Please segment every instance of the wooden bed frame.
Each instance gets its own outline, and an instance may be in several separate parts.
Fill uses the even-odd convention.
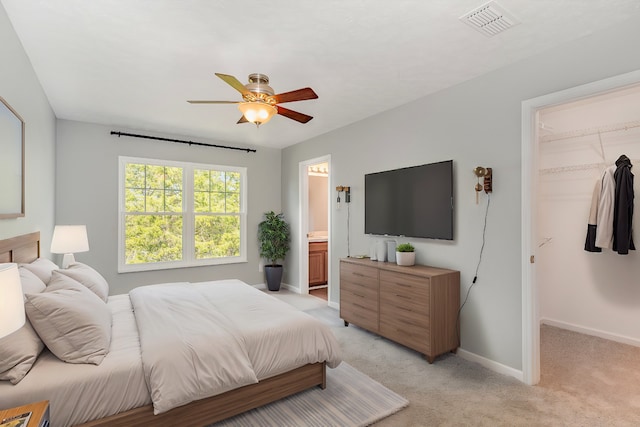
[[[246,386],[215,396],[193,402],[158,415],[153,415],[153,406],[149,405],[137,408],[101,419],[84,423],[80,427],[108,426],[112,427],[157,426],[178,425],[182,427],[202,427],[259,407],[315,386],[326,389],[326,366],[325,362],[306,365],[288,372],[263,380],[256,384]],[[31,262],[40,256],[40,232],[34,232],[0,241],[0,263],[14,262],[19,263]]]

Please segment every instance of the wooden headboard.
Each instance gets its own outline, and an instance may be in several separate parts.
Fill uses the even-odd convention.
[[[34,232],[32,233],[26,234],[14,237],[8,239],[0,240],[0,263],[29,263],[40,257],[40,232]]]

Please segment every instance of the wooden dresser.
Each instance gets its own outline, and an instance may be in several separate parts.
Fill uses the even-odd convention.
[[[430,364],[438,355],[458,349],[459,335],[457,317],[460,301],[460,271],[418,265],[412,266],[399,266],[394,263],[372,261],[365,259],[345,258],[340,261],[340,315],[346,326],[352,323],[424,354]]]

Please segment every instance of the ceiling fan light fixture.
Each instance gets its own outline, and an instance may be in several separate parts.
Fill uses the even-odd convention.
[[[269,104],[262,102],[243,102],[238,104],[238,108],[242,113],[247,121],[259,125],[267,123],[276,113],[277,115],[277,109],[273,106]]]

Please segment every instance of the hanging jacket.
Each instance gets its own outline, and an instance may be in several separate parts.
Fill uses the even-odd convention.
[[[616,170],[614,174],[615,182],[615,196],[613,226],[614,230],[613,250],[617,251],[620,254],[628,254],[628,250],[635,250],[632,234],[632,225],[634,201],[634,193],[633,184],[634,176],[631,171],[632,165],[630,159],[622,154],[616,162]]]
[[[601,177],[596,183],[593,192],[586,239],[584,249],[585,251],[594,252],[601,252],[603,248],[611,248],[613,245],[613,222],[615,191],[615,183],[614,174],[616,165],[606,168]]]
[[[605,169],[601,179],[601,191],[598,205],[596,238],[595,243],[597,247],[609,249],[613,247],[614,226],[613,226],[615,198],[615,193],[616,185],[614,175],[617,167],[613,165]]]
[[[584,250],[590,252],[602,252],[602,249],[596,245],[597,221],[598,208],[602,185],[602,180],[597,180],[593,191],[592,200],[589,217],[587,233],[585,243]]]

